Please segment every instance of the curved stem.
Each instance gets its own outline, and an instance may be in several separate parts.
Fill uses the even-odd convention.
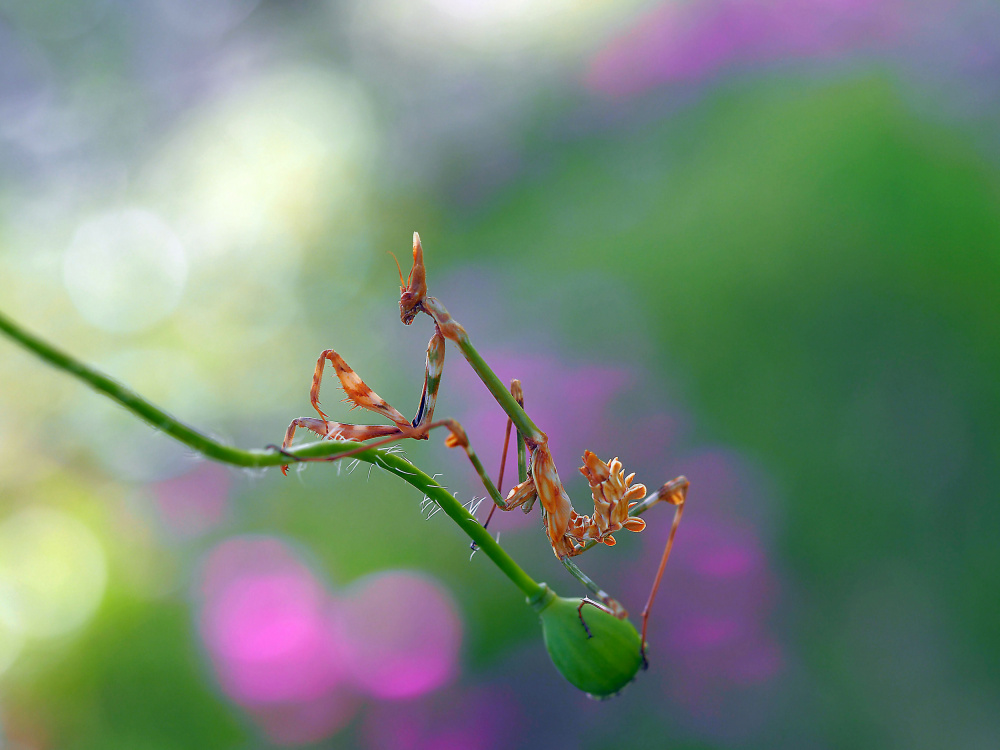
[[[309,459],[328,457],[332,460],[339,454],[359,448],[359,443],[347,441],[320,441],[299,446],[282,453],[275,449],[261,450],[244,450],[225,445],[198,430],[183,423],[148,401],[133,390],[49,344],[0,313],[0,330],[50,364],[73,375],[118,403],[154,427],[209,458],[241,467],[262,467],[283,465],[296,458]],[[429,476],[401,456],[374,449],[367,449],[354,454],[355,458],[378,466],[399,477],[438,504],[517,587],[532,601],[545,595],[546,586],[535,581],[524,571],[456,498],[439,485]]]
[[[463,336],[456,342],[466,359],[508,416],[517,427],[520,434],[527,438],[537,440],[544,439],[544,434],[533,422],[522,407],[503,384],[471,343],[467,336]]]

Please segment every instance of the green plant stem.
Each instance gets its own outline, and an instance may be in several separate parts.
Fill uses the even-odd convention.
[[[517,428],[519,433],[524,437],[538,441],[545,438],[544,433],[537,427],[481,356],[471,343],[466,335],[456,342],[466,359]]]
[[[281,453],[277,449],[257,450],[244,450],[224,445],[194,428],[179,421],[141,396],[133,390],[49,344],[0,313],[0,330],[48,363],[71,374],[120,404],[154,427],[211,459],[241,467],[262,467],[283,465],[298,459],[334,459],[337,454],[358,448],[359,443],[348,441],[321,441],[302,445]],[[438,504],[517,587],[533,602],[545,596],[548,587],[533,580],[510,556],[462,504],[431,477],[400,456],[377,449],[368,449],[354,454],[354,458],[376,465],[401,478]]]

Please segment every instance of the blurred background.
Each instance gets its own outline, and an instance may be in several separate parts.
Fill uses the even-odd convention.
[[[529,413],[548,433],[577,510],[590,512],[589,491],[575,469],[585,448],[621,461],[651,488],[683,472],[692,482],[688,508],[650,625],[651,665],[618,699],[594,703],[564,682],[546,658],[536,618],[518,593],[442,513],[426,519],[416,490],[363,464],[246,473],[200,459],[6,340],[0,341],[0,723],[3,748],[509,748],[998,748],[1000,740],[1000,6],[980,0],[198,0],[0,0],[0,310],[142,393],[180,418],[242,448],[279,442],[291,417],[310,416],[308,389],[317,353],[332,346],[390,403],[410,415],[418,404],[429,320],[401,326],[394,252],[407,269],[412,231],[422,233],[431,285],[502,379],[522,378]],[[647,515],[648,530],[587,554],[580,565],[638,615],[652,580],[672,514],[664,506]],[[438,415],[458,417],[495,475],[505,419],[458,353],[449,349]],[[566,595],[583,593],[552,556],[536,513],[495,518],[501,541],[530,574]],[[466,502],[483,493],[463,456],[443,449],[440,438],[404,449]],[[322,397],[331,418],[351,421],[329,376]]]

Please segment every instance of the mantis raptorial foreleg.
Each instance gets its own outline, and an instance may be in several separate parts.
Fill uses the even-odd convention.
[[[398,428],[394,426],[372,425],[361,425],[338,422],[315,418],[296,418],[290,423],[282,444],[282,449],[286,449],[291,443],[297,429],[301,427],[307,429],[324,438],[362,442],[374,438],[395,434],[399,432]]]
[[[322,379],[327,359],[331,363],[346,395],[353,408],[361,407],[381,415],[394,423],[400,429],[408,429],[412,425],[402,414],[382,398],[361,379],[336,351],[329,349],[320,354],[314,373],[310,394],[310,402],[323,420],[328,420],[327,416],[320,407],[319,396]]]
[[[283,450],[289,447],[299,426],[308,429],[325,438],[362,442],[379,437],[396,435],[418,439],[426,439],[426,433],[421,434],[415,431],[432,419],[442,374],[445,354],[444,339],[436,328],[427,348],[424,383],[419,406],[414,420],[410,422],[402,414],[383,399],[361,379],[336,351],[329,349],[322,352],[317,361],[310,390],[310,402],[321,418],[297,418],[290,423],[281,446]],[[319,398],[322,378],[327,360],[331,363],[352,408],[361,407],[382,415],[393,422],[395,426],[379,425],[358,425],[331,421],[320,407]],[[287,465],[282,467],[283,473],[287,473]]]
[[[445,445],[450,448],[459,447],[463,449],[496,507],[507,510],[512,508],[500,493],[488,475],[478,455],[472,447],[466,432],[458,421],[450,419],[445,419],[434,422],[426,423],[406,434],[397,434],[355,449],[341,453],[336,456],[324,460],[340,460],[351,456],[363,450],[378,447],[409,438],[424,438],[430,430],[440,427],[446,427],[450,433],[445,440]]]

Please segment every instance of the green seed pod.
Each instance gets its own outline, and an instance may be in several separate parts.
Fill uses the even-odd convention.
[[[602,609],[586,604],[580,609],[582,599],[559,597],[545,586],[545,593],[529,603],[538,611],[541,620],[545,645],[555,666],[571,684],[596,698],[606,698],[618,693],[633,679],[643,664],[640,637],[634,626],[627,620],[620,620]]]

